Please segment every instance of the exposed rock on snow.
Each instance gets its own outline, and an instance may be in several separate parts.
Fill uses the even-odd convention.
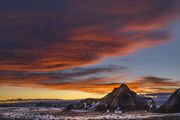
[[[117,114],[122,113],[122,112],[119,107],[115,110],[116,115]]]
[[[81,100],[79,103],[75,104],[71,104],[67,106],[65,110],[79,109],[86,110],[94,110],[99,104],[99,99],[89,98],[87,99]]]

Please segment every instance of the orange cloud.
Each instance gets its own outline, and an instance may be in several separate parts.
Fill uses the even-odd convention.
[[[90,84],[86,82],[83,82],[79,83],[66,83],[59,85],[50,85],[47,87],[51,89],[68,90],[78,90],[90,93],[94,93],[101,94],[107,93],[111,91],[115,88],[120,87],[118,86],[122,83],[121,82],[119,83],[101,84]],[[140,83],[133,82],[131,83],[127,83],[127,84],[130,88],[131,89],[136,92],[140,94],[160,93],[168,92],[172,92],[180,87],[180,83],[176,81],[175,82],[159,83],[146,83],[148,82]],[[93,79],[92,81],[94,81]]]
[[[126,74],[122,71],[126,68],[122,67],[116,66],[101,66],[103,67],[81,68],[76,68],[55,72],[6,72],[0,72],[1,76],[0,82],[0,86],[17,86],[36,87],[44,87],[52,89],[57,89],[64,90],[62,89],[69,90],[79,90],[88,92],[88,90],[93,89],[97,86],[105,86],[100,88],[98,89],[101,89],[96,91],[102,93],[104,89],[106,92],[105,85],[102,84],[110,84],[114,82],[118,83],[120,78],[122,78],[121,79],[126,77]],[[82,89],[79,89],[80,85]]]
[[[162,78],[153,76],[148,76],[146,77],[138,78],[138,79],[130,81],[129,84],[133,86],[133,88],[140,92],[141,93],[150,93],[165,92],[173,92],[174,90],[179,88],[180,84],[180,82],[171,80],[171,79],[166,78]]]
[[[5,12],[0,16],[1,27],[0,44],[0,70],[17,71],[52,71],[61,70],[78,66],[97,63],[105,57],[116,55],[121,56],[127,55],[141,49],[165,43],[170,39],[170,31],[164,31],[164,26],[172,20],[174,20],[177,16],[179,8],[178,9],[179,1],[177,0],[154,0],[150,1],[146,0],[139,0],[132,4],[129,0],[124,0],[116,1],[118,0],[89,1],[79,0],[74,3],[74,1],[70,1],[66,8],[56,9],[52,12],[44,10],[44,9],[37,13],[32,13],[34,12],[23,10],[26,12],[13,12],[9,11]]]
[[[109,92],[113,90],[111,89],[117,88],[120,84],[124,83],[123,81],[127,76],[128,75],[124,73],[107,76],[109,77],[103,75],[107,74],[112,74],[112,73],[113,69],[111,68],[106,69],[107,68],[99,69],[95,68],[97,69],[90,69],[80,70],[79,72],[75,72],[78,71],[77,69],[72,72],[63,73],[65,72],[55,74],[53,73],[48,73],[36,74],[38,73],[29,74],[25,75],[26,73],[18,75],[16,74],[11,74],[9,73],[5,75],[0,75],[3,77],[0,81],[0,86],[4,86],[2,85],[9,86],[16,86],[37,87],[41,87],[58,90],[77,90],[89,93],[104,94]],[[138,93],[142,94],[159,93],[168,92],[172,92],[180,86],[180,82],[174,81],[170,79],[151,76],[147,76],[147,77],[138,78],[138,79],[125,82],[131,89]],[[112,69],[112,70],[108,71],[106,70],[111,69]],[[95,76],[91,76],[94,75],[95,73]],[[86,77],[89,76],[91,77]]]

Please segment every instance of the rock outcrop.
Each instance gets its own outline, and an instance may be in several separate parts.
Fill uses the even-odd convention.
[[[80,110],[95,110],[98,105],[99,105],[100,101],[99,99],[89,98],[82,100],[78,103],[76,104],[71,104],[66,107],[66,110],[72,110],[73,109],[78,110],[82,109]]]
[[[105,112],[108,111],[117,111],[115,112],[121,111],[125,111],[142,110],[148,110],[155,109],[155,103],[153,100],[153,99],[141,96],[137,94],[133,91],[130,90],[127,85],[123,84],[120,87],[116,88],[110,93],[108,94],[104,97],[100,99],[87,99],[83,100],[79,103],[74,105],[69,105],[67,108],[67,110],[74,109],[93,110]]]
[[[180,89],[177,89],[170,97],[165,103],[165,104],[162,105],[157,111],[157,112],[166,113],[175,113],[180,112]]]
[[[104,111],[104,110],[108,110],[113,111],[118,109],[122,111],[126,111],[139,110],[149,110],[154,108],[155,106],[153,99],[144,97],[136,94],[135,92],[130,90],[127,85],[123,84],[118,88],[116,88],[110,93],[103,98],[101,99],[100,104],[101,105],[97,106],[97,110]]]

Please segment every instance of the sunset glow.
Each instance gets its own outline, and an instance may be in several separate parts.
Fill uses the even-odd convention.
[[[129,0],[55,0],[51,1],[47,0],[32,0],[33,2],[22,1],[24,0],[10,2],[4,0],[0,2],[0,100],[23,98],[28,99],[71,99],[94,98],[100,98],[123,83],[127,83],[130,88],[140,94],[159,93],[171,92],[180,87],[180,9],[180,0],[138,0],[133,3]]]

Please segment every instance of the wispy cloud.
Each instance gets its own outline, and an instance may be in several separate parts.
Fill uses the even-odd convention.
[[[147,76],[145,77],[137,78],[137,79],[129,81],[128,84],[132,86],[132,88],[133,88],[140,92],[141,93],[150,93],[165,92],[170,92],[174,91],[174,90],[179,88],[180,84],[180,82],[179,81],[175,81],[171,79],[167,78],[152,76]]]
[[[27,72],[23,71],[19,72],[20,71],[15,72],[11,71],[0,71],[0,77],[1,75],[0,84],[1,86],[5,85],[14,86],[18,86],[35,87],[39,86],[54,89],[58,89],[63,90],[61,89],[72,90],[79,90],[89,92],[84,89],[96,88],[94,87],[103,84],[107,84],[107,85],[113,82],[119,82],[120,78],[122,78],[126,76],[125,72],[126,68],[124,67],[119,66],[115,66],[109,65],[111,66],[103,66],[89,67],[85,67],[81,68],[79,67],[53,72]],[[80,86],[83,86],[82,89],[77,88]],[[88,86],[93,86],[89,88],[88,87]],[[103,91],[98,91],[101,92]]]

